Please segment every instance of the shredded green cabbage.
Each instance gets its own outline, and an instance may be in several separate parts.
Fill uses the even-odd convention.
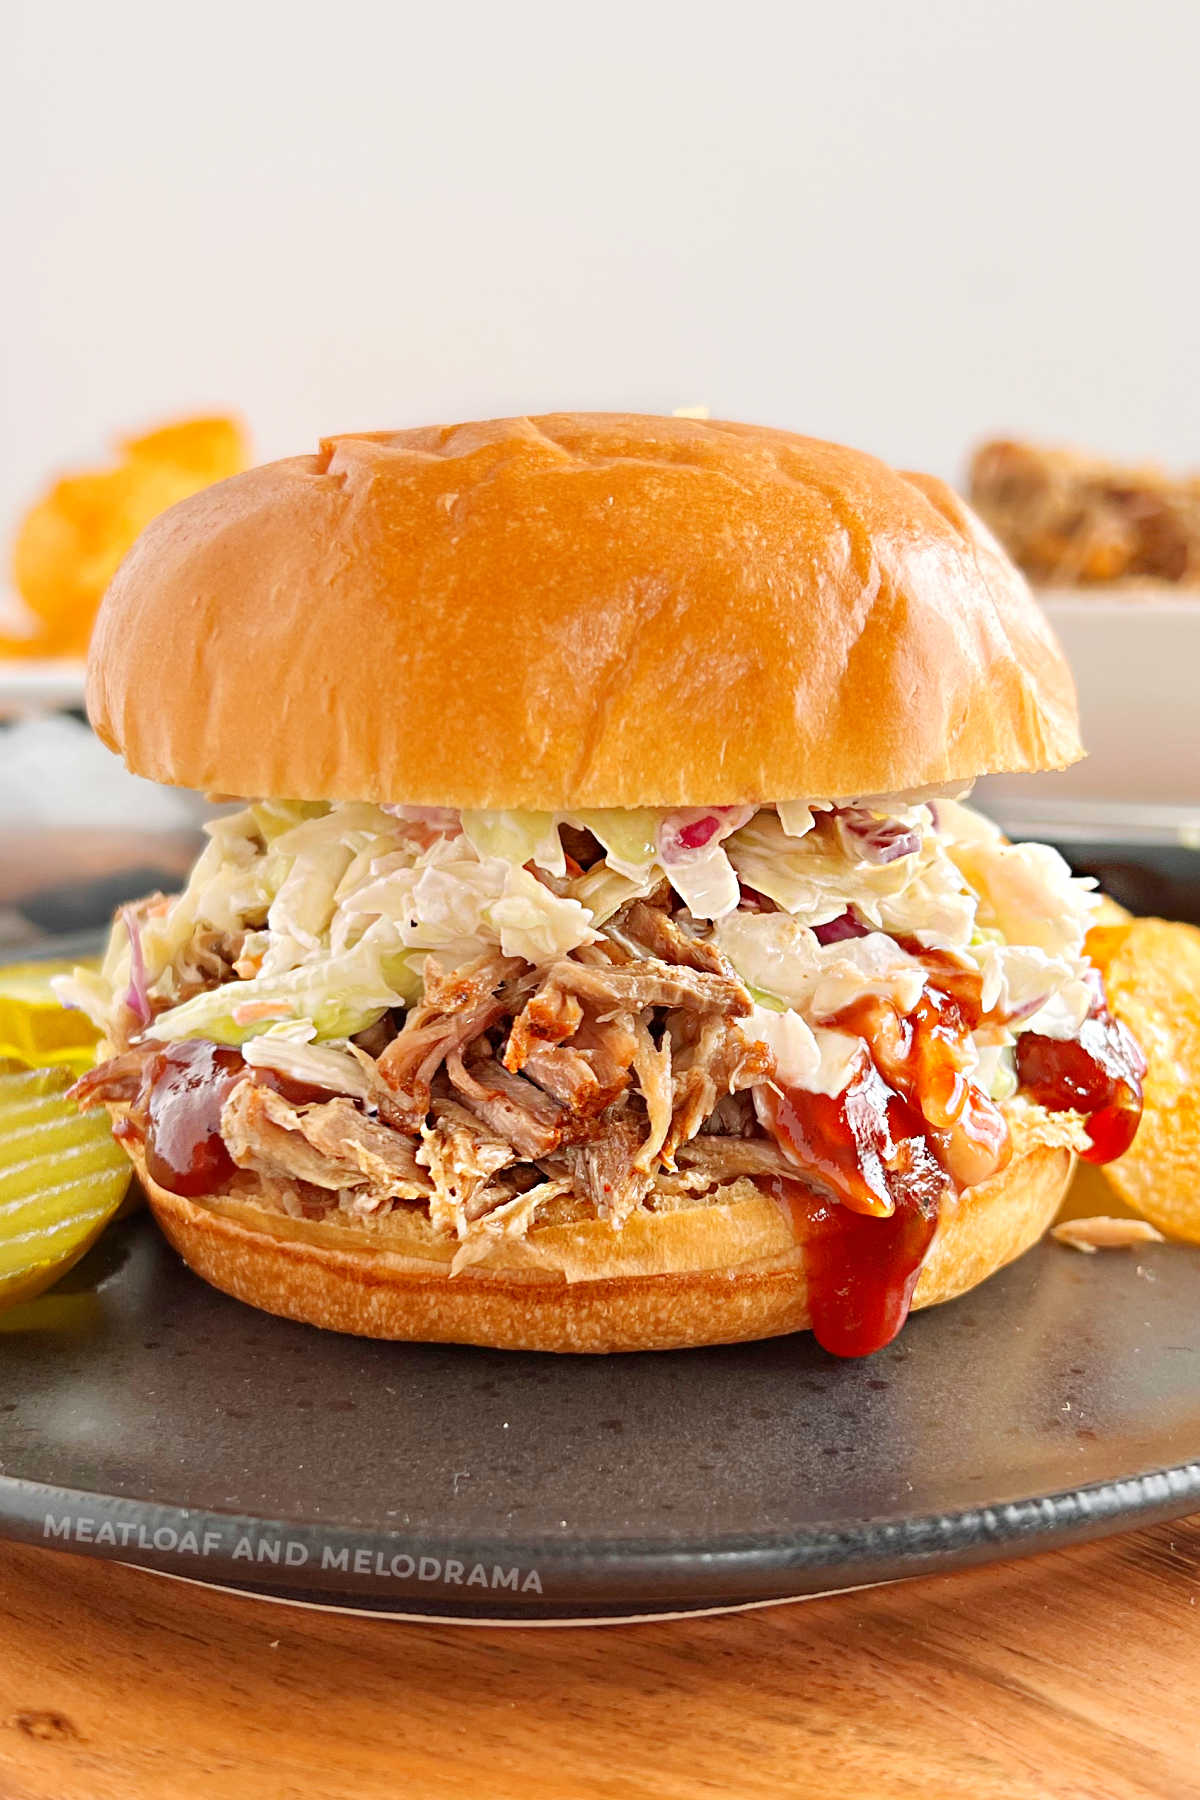
[[[1070,1035],[1090,1004],[1083,944],[1091,898],[1052,849],[1007,843],[989,822],[953,800],[938,800],[936,815],[910,797],[868,803],[913,828],[920,847],[884,864],[858,859],[837,829],[820,819],[829,803],[792,801],[775,808],[584,810],[568,813],[431,809],[264,800],[218,818],[181,896],[139,908],[139,931],[157,1038],[201,1036],[237,1046],[265,1036],[301,1043],[343,1040],[419,996],[426,955],[452,966],[499,950],[539,967],[594,941],[621,906],[669,879],[697,921],[714,920],[713,935],[750,988],[762,1015],[827,1017],[864,990],[908,996],[921,968],[895,939],[951,950],[982,973],[985,1004],[1017,1014],[1017,1026]],[[118,920],[100,974],[81,970],[56,985],[106,1031],[130,989],[130,945]],[[236,978],[193,996],[195,943],[214,933],[237,959]],[[570,880],[560,834],[563,823],[590,830],[605,851],[604,860]],[[852,908],[868,934],[822,946],[813,931]],[[780,911],[740,910],[741,884],[771,899]],[[783,1024],[771,1031],[796,1056],[804,1035]]]
[[[481,859],[495,858],[521,866],[531,862],[555,875],[566,875],[566,863],[555,814],[549,812],[517,811],[462,811],[461,818],[463,832]]]
[[[591,832],[604,849],[608,867],[636,882],[645,877],[657,861],[659,831],[664,814],[662,810],[642,808],[625,810],[615,809],[585,810],[568,815],[570,823]]]
[[[420,994],[421,982],[408,953],[383,948],[368,936],[343,957],[300,965],[283,973],[221,984],[157,1016],[150,1035],[169,1042],[198,1036],[236,1047],[282,1021],[310,1022],[318,1038],[350,1037],[376,1021],[390,1006],[411,1004]]]

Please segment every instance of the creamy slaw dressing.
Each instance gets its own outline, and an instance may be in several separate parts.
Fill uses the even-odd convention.
[[[906,796],[855,802],[882,825],[883,850],[828,818],[833,802],[785,802],[773,807],[523,813],[267,801],[215,820],[185,891],[117,924],[101,971],[79,971],[55,983],[62,999],[85,1010],[105,1033],[134,987],[159,1003],[148,1034],[166,1042],[195,1036],[242,1046],[248,1060],[303,1076],[306,1050],[350,1063],[346,1040],[390,1010],[419,999],[426,956],[448,968],[496,950],[540,966],[599,939],[602,927],[627,900],[651,894],[665,879],[751,990],[757,1005],[742,1029],[771,1048],[783,1080],[821,1093],[841,1093],[862,1054],[861,1039],[822,1024],[865,992],[891,997],[902,1012],[914,1006],[929,974],[897,937],[952,956],[982,976],[982,1003],[1010,1020],[973,1036],[974,1079],[997,1099],[1014,1091],[1011,1046],[1022,1029],[1067,1039],[1078,1031],[1093,999],[1083,944],[1095,898],[1052,848],[1034,844],[1009,845],[991,822],[955,799]],[[176,965],[197,933],[207,930],[241,938],[237,978],[181,999]],[[563,824],[591,831],[605,858],[584,874],[569,862],[560,833]],[[849,911],[865,934],[822,945],[814,931]],[[739,909],[745,889],[774,903],[779,911]],[[916,849],[894,856],[885,844],[891,838]]]

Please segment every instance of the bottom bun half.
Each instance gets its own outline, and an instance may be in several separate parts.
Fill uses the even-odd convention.
[[[804,1240],[776,1202],[744,1181],[731,1183],[703,1204],[633,1215],[619,1232],[597,1219],[533,1226],[524,1238],[488,1240],[486,1255],[451,1274],[457,1243],[435,1236],[424,1211],[398,1210],[381,1218],[308,1221],[275,1211],[241,1194],[190,1200],[171,1193],[149,1178],[139,1149],[129,1146],[151,1206],[168,1240],[196,1273],[218,1288],[260,1309],[321,1327],[369,1337],[561,1352],[607,1352],[681,1348],[759,1339],[809,1327]],[[1071,1177],[1074,1157],[1066,1147],[1039,1144],[1016,1156],[1003,1173],[946,1206],[916,1289],[914,1307],[926,1307],[962,1294],[1031,1247],[1051,1225]]]

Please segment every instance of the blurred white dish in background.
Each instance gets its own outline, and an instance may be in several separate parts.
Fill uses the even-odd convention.
[[[6,656],[0,653],[0,722],[27,714],[63,708],[84,708],[85,666],[83,657],[42,657]],[[17,596],[0,591],[0,635],[21,638],[36,628],[37,621]]]
[[[47,712],[0,724],[0,954],[22,954],[50,938],[102,932],[116,904],[157,886],[171,892],[181,884],[202,843],[199,822],[213,810],[201,797],[185,790],[166,788],[129,773],[78,718]]]
[[[63,708],[84,708],[85,665],[82,660],[69,658],[35,659],[0,658],[0,721],[34,713]]]
[[[994,775],[977,783],[976,802],[1004,822],[1016,812],[1069,818],[1078,803],[1081,824],[1093,820],[1097,839],[1111,834],[1098,828],[1106,803],[1118,817],[1125,807],[1176,808],[1185,840],[1190,819],[1200,813],[1200,593],[1165,590],[1159,585],[1110,591],[1043,589],[1038,595],[1062,643],[1078,687],[1086,759],[1065,772],[1027,777]]]
[[[0,727],[0,830],[42,830],[64,826],[86,826],[90,829],[135,826],[144,833],[192,827],[196,818],[196,799],[190,792],[163,787],[128,772],[119,759],[104,747],[85,724],[65,715],[43,714]]]

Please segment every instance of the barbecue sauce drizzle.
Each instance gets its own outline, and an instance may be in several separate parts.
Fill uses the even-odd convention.
[[[1015,1056],[1019,1085],[1033,1100],[1049,1110],[1073,1109],[1085,1114],[1089,1147],[1082,1152],[1085,1159],[1098,1165],[1114,1160],[1131,1147],[1142,1113],[1142,1082],[1147,1065],[1139,1045],[1125,1027],[1108,1013],[1102,1000],[1083,1023],[1077,1040],[1060,1041],[1029,1032],[1017,1037]]]
[[[174,1193],[193,1198],[211,1194],[229,1181],[236,1169],[220,1131],[221,1111],[234,1086],[249,1073],[261,1085],[272,1087],[295,1105],[327,1098],[327,1092],[298,1083],[265,1068],[250,1069],[238,1051],[195,1038],[172,1043],[156,1053],[147,1066],[145,1155],[148,1174],[156,1183]]]
[[[929,972],[929,982],[914,1011],[906,1016],[885,1000],[864,996],[824,1023],[862,1038],[862,1062],[843,1094],[831,1097],[776,1084],[763,1107],[771,1131],[814,1180],[768,1177],[759,1183],[783,1206],[804,1246],[811,1329],[824,1348],[843,1357],[869,1354],[890,1342],[902,1326],[945,1199],[1001,1171],[1011,1157],[1011,1140],[1002,1112],[963,1074],[967,1036],[984,1025],[1003,1022],[981,1010],[981,978],[946,955],[904,943]],[[1089,1161],[1105,1163],[1129,1148],[1140,1120],[1145,1060],[1133,1037],[1108,1012],[1099,983],[1095,1003],[1076,1040],[1058,1040],[1027,1032],[1017,1036],[1015,1056],[1019,1088],[1045,1109],[1085,1114]]]

